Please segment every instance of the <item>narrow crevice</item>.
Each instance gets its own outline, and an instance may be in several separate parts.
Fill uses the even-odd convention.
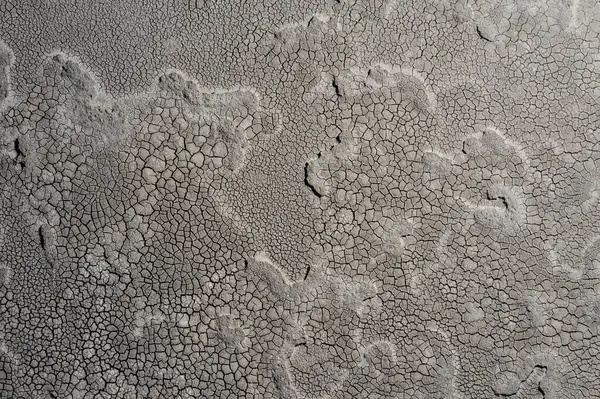
[[[17,155],[17,157],[24,156],[22,151],[20,147],[19,139],[18,138],[14,140],[14,148]]]
[[[541,371],[541,375],[540,379],[537,384],[537,389],[542,396],[542,399],[545,399],[546,395],[545,396],[545,391],[542,389],[541,384],[547,372],[547,367],[542,365],[535,365],[534,369],[530,375],[537,370],[536,369]]]
[[[16,160],[20,165],[21,167],[25,167],[25,156],[20,146],[20,143],[18,138],[14,140],[14,150],[16,154]]]
[[[468,155],[466,148],[466,142],[463,142],[462,145],[461,150],[462,154]]]
[[[492,40],[491,40],[482,33],[479,27],[480,26],[476,26],[476,31],[479,37],[484,40],[488,42],[492,42]]]
[[[342,95],[339,85],[335,76],[332,77],[332,81],[331,83],[335,91],[336,96],[341,97]]]
[[[539,385],[538,383],[538,390],[541,395],[542,395],[542,399],[545,399],[546,397],[545,392],[541,387],[541,381]]]
[[[314,195],[318,197],[319,198],[323,197],[322,196],[317,190],[308,180],[308,172],[309,164],[308,161],[305,165],[304,172],[304,184],[308,187],[310,188]]]
[[[41,248],[43,252],[43,256],[44,256],[49,265],[53,265],[54,263],[51,258],[49,252],[48,254],[47,242],[42,226],[38,226],[38,237],[40,245]]]
[[[309,264],[309,267],[308,265],[304,276],[304,280],[308,280],[307,279],[310,273],[311,268]]]
[[[493,201],[501,201],[506,211],[509,211],[509,205],[506,197],[504,196],[491,196],[488,191],[487,198],[488,200]]]
[[[46,243],[45,238],[43,232],[42,226],[41,225],[38,229],[38,233],[40,244],[42,248],[43,251],[46,252]]]

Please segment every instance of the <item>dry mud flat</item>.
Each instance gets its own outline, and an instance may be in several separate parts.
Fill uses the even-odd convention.
[[[531,399],[600,398],[600,75],[600,6],[591,0],[551,1],[332,0],[291,2],[184,0],[136,1],[0,1],[0,398],[350,398]]]

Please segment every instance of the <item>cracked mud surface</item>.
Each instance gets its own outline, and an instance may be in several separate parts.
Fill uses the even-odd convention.
[[[0,0],[0,398],[346,398],[533,399],[600,398],[600,7],[595,1],[359,0],[248,1],[176,0],[134,1]]]

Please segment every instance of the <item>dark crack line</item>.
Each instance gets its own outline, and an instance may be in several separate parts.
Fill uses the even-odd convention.
[[[479,27],[480,26],[476,26],[476,31],[479,37],[484,40],[488,42],[492,42],[492,40],[491,40],[485,36],[484,36]]]
[[[310,273],[311,268],[309,264],[309,266],[307,268],[305,273],[304,280],[308,280],[307,279]]]
[[[309,164],[308,161],[305,165],[304,172],[304,184],[308,187],[310,188],[314,195],[318,197],[319,198],[323,197],[322,196],[317,190],[308,180],[308,172]]]

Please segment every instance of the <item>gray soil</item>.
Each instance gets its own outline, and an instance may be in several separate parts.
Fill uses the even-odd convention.
[[[589,0],[0,0],[0,399],[110,398],[525,399],[600,398],[600,3]]]

